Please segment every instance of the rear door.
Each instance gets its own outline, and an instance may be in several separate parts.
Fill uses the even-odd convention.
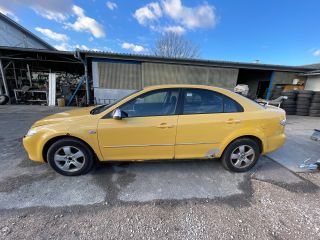
[[[178,118],[178,122],[175,152],[175,158],[179,159],[188,158],[208,158],[213,157],[219,150],[220,145],[225,138],[240,126],[240,121],[243,108],[232,99],[222,94],[210,90],[204,89],[191,88],[189,89],[184,89],[182,94],[181,113]]]

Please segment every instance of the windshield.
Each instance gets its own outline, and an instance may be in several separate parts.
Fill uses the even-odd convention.
[[[126,95],[123,97],[110,104],[100,105],[91,110],[90,113],[91,114],[93,115],[98,114],[102,112],[115,105],[116,104],[129,96],[134,94],[142,90],[137,90],[133,92],[127,95]]]

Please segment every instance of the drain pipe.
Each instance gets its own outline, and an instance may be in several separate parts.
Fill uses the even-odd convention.
[[[74,56],[77,59],[81,61],[84,66],[84,70],[85,70],[84,76],[86,84],[86,104],[89,105],[90,103],[90,86],[88,76],[88,72],[87,61],[85,57],[84,59],[81,57],[80,50],[78,47],[75,51]]]

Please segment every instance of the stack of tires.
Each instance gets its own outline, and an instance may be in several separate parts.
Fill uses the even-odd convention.
[[[309,114],[309,110],[311,103],[311,101],[313,97],[314,92],[309,90],[300,90],[298,93],[297,97],[296,114],[296,115],[303,116],[308,116]]]
[[[309,116],[316,117],[320,117],[320,92],[314,92],[313,96],[311,100],[311,104],[309,110]]]
[[[291,91],[286,91],[281,93],[281,96],[285,96],[288,98],[284,100],[281,106],[286,112],[287,115],[295,115],[296,113],[296,100],[298,92],[299,91],[293,90]]]

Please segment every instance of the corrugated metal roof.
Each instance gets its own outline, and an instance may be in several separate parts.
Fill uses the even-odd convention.
[[[319,69],[320,71],[320,63],[318,63],[314,64],[305,65],[301,66],[304,67],[314,69]]]
[[[19,24],[10,18],[0,12],[0,18],[4,21],[18,29],[28,35],[36,41],[47,47],[48,49],[52,50],[56,50],[55,48],[37,36]]]
[[[279,71],[304,73],[318,69],[308,66],[296,66],[276,65],[272,64],[252,63],[241,62],[225,61],[210,60],[202,59],[188,59],[168,58],[156,56],[147,55],[129,54],[109,52],[84,50],[80,50],[81,54],[88,58],[98,59],[119,60],[138,61],[147,62],[175,64],[202,66],[216,67],[245,69]],[[32,52],[45,53],[70,55],[74,56],[74,51],[64,51],[52,50],[36,49],[28,48],[8,47],[0,46],[0,50],[5,50]]]
[[[314,70],[309,67],[297,66],[275,65],[271,64],[251,63],[240,62],[226,61],[208,60],[202,59],[194,59],[172,58],[168,58],[156,56],[146,55],[130,54],[116,53],[99,51],[81,50],[80,52],[85,54],[86,57],[95,58],[102,58],[122,60],[129,60],[151,62],[171,63],[188,65],[207,66],[217,67],[234,68],[252,69],[261,70],[274,70],[294,72],[304,72],[310,70]]]

